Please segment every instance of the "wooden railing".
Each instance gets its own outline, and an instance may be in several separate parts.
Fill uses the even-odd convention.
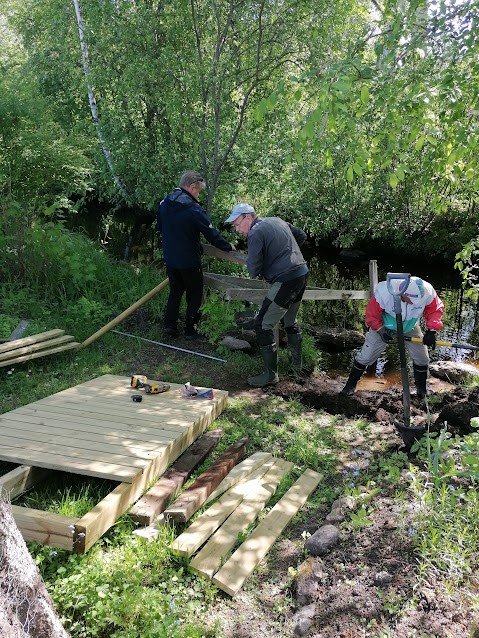
[[[204,284],[216,290],[224,291],[226,300],[237,300],[248,301],[252,303],[261,304],[265,295],[265,291],[269,288],[269,284],[265,281],[219,274],[208,272],[204,272]],[[369,272],[370,290],[339,290],[308,286],[302,300],[367,300],[371,297],[378,282],[377,261],[372,259],[369,263]],[[247,258],[246,254],[238,251],[224,252],[210,245],[203,245],[204,254],[245,265]]]

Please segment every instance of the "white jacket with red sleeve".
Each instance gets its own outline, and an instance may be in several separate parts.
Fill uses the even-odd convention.
[[[441,330],[443,326],[442,319],[444,312],[444,305],[432,285],[418,277],[411,277],[409,285],[401,295],[410,299],[412,303],[401,301],[401,310],[404,333],[410,332],[421,316],[424,316],[426,328],[432,330]],[[396,321],[396,315],[394,307],[394,297],[388,290],[387,281],[381,281],[367,305],[365,319],[367,325],[374,330],[378,330],[383,326],[391,330],[397,330]]]

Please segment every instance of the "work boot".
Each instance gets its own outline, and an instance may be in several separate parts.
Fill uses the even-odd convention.
[[[277,374],[278,368],[278,352],[275,344],[263,346],[260,349],[265,368],[264,372],[261,374],[253,377],[249,377],[247,381],[250,386],[257,387],[261,387],[278,383],[279,379]]]
[[[302,342],[303,338],[301,334],[294,333],[292,334],[287,334],[288,344],[291,356],[292,365],[295,372],[300,373],[302,369]]]
[[[340,394],[348,395],[348,396],[353,394],[355,390],[356,386],[358,382],[365,370],[367,366],[359,363],[354,359],[353,365],[350,372],[349,377],[346,384],[340,392]]]
[[[426,385],[428,373],[428,365],[417,365],[413,363],[413,369],[414,379],[416,387],[416,397],[423,400],[427,395],[427,385]]]

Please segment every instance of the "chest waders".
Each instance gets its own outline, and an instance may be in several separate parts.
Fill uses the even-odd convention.
[[[403,392],[403,423],[396,420],[394,424],[398,431],[402,439],[407,450],[411,448],[414,442],[420,438],[425,432],[425,427],[411,427],[410,408],[410,391],[407,367],[401,303],[401,295],[409,286],[411,274],[407,273],[387,273],[387,288],[389,293],[393,296],[394,302],[394,310],[396,317],[398,344]],[[395,279],[401,282],[396,293],[393,289],[392,283]]]

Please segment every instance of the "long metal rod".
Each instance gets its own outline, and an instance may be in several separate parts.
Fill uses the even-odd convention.
[[[122,332],[117,330],[111,330],[111,332],[130,337],[138,339],[157,345],[179,351],[198,356],[225,363],[228,361],[201,353],[178,347],[145,338],[135,335],[127,333]]]

